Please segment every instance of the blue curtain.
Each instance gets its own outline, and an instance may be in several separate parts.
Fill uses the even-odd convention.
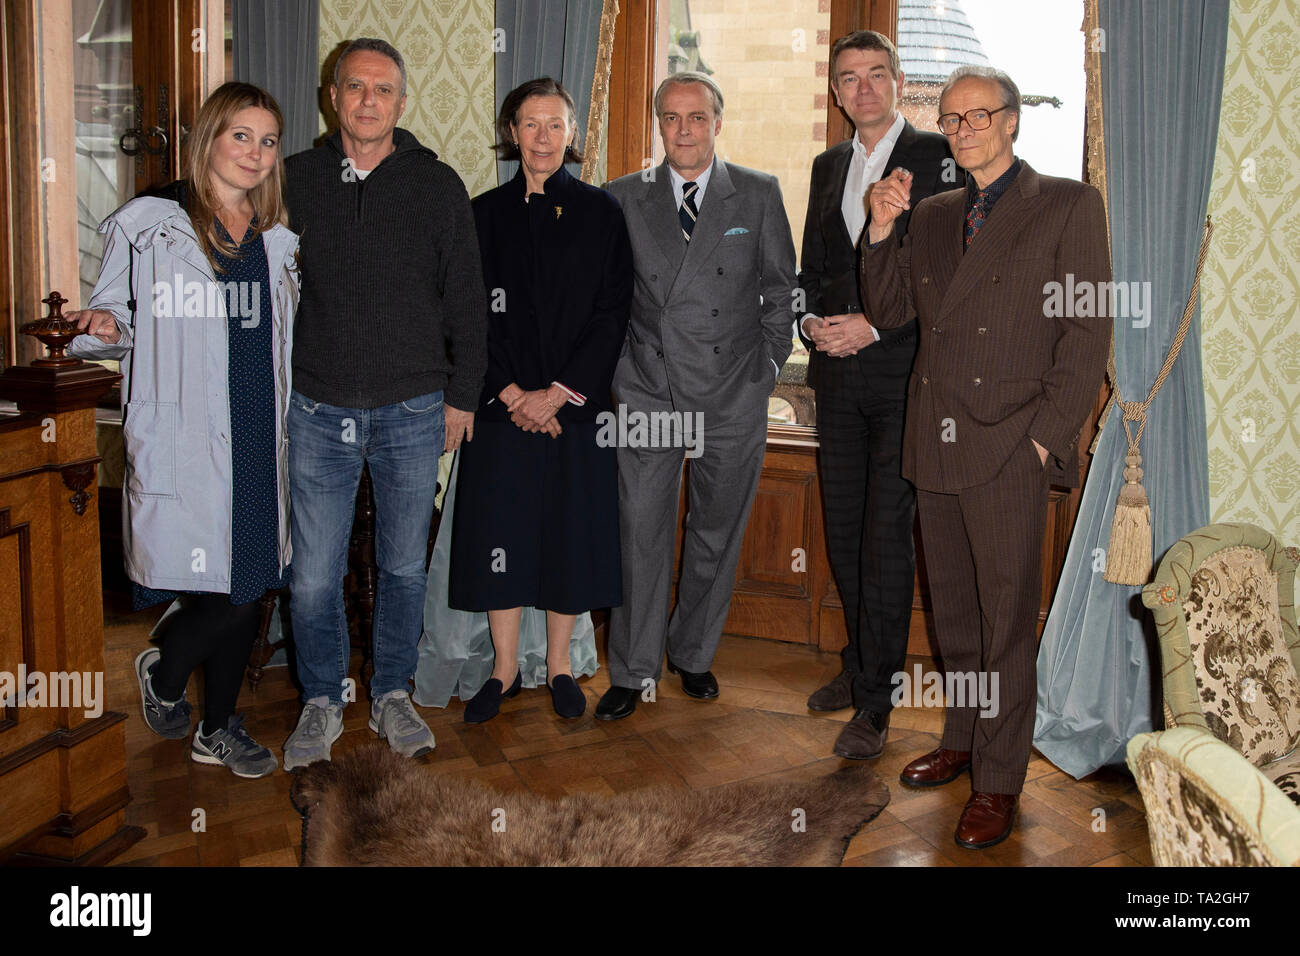
[[[1229,18],[1228,0],[1100,0],[1099,19],[1106,45],[1101,60],[1108,209],[1115,281],[1150,282],[1149,325],[1138,329],[1130,317],[1115,320],[1115,347],[1118,381],[1124,401],[1145,400],[1177,328],[1192,284],[1206,210],[1216,144]],[[1128,443],[1117,407],[1105,424],[1091,468],[1059,586],[1040,645],[1035,746],[1057,766],[1079,778],[1106,764],[1122,763],[1128,739],[1159,725],[1159,653],[1152,626],[1140,603],[1139,590],[1103,581],[1100,549],[1106,549]],[[1198,308],[1176,364],[1151,406],[1142,443],[1144,483],[1151,506],[1154,555],[1157,561],[1179,538],[1208,522],[1208,464]]]
[[[318,132],[320,71],[318,62],[319,0],[231,0],[233,61],[233,78],[265,88],[279,104],[286,123],[282,138],[282,154],[286,157],[311,147]]]
[[[496,54],[495,101],[497,113],[508,92],[527,80],[547,76],[557,79],[574,98],[578,113],[575,143],[581,149],[584,142],[598,42],[603,0],[496,0],[496,27],[504,32],[505,50]],[[498,183],[503,184],[513,177],[519,166],[517,161],[498,162]],[[580,172],[579,165],[571,163],[567,167],[576,178]]]

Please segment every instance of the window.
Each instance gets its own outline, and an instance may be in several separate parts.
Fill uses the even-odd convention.
[[[830,46],[830,4],[818,0],[663,0],[658,6],[655,86],[666,74],[696,69],[710,74],[723,91],[725,102],[722,130],[717,139],[717,154],[725,160],[778,176],[797,254],[803,229],[813,159],[826,148],[827,63]],[[769,401],[769,423],[814,424],[813,392],[806,385],[808,356],[794,331],[792,316],[791,333],[794,348]],[[653,162],[662,162],[664,152],[656,130]]]
[[[1080,179],[1084,153],[1085,71],[1084,67],[1083,0],[1061,0],[1047,5],[1038,0],[899,0],[897,44],[906,81],[900,111],[920,130],[937,131],[938,94],[952,69],[965,64],[990,65],[1007,72],[1019,87],[1024,105],[1015,153],[1043,174]]]

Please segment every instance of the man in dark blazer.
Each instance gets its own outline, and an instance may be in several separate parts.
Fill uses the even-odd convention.
[[[941,92],[939,125],[968,178],[967,187],[918,202],[902,247],[892,240],[896,219],[912,205],[909,177],[898,169],[871,192],[868,234],[861,246],[863,295],[875,323],[890,329],[917,317],[920,349],[909,382],[902,473],[916,485],[937,638],[950,686],[981,686],[988,694],[950,694],[941,747],[904,767],[901,782],[914,786],[941,786],[971,769],[973,790],[954,832],[958,844],[977,849],[998,843],[1010,833],[1030,753],[1036,698],[1036,625],[1041,593],[1041,551],[1050,479],[1076,483],[1079,432],[1102,382],[1110,331],[1109,311],[1093,308],[1097,294],[1108,294],[1111,272],[1103,201],[1095,188],[1077,181],[1039,175],[1012,152],[1020,118],[1020,91],[1005,73],[986,67],[960,67]],[[1061,305],[1061,288],[1094,294]]]
[[[906,382],[916,350],[916,322],[882,332],[873,327],[860,302],[857,243],[866,221],[865,192],[883,176],[900,167],[914,173],[914,200],[957,186],[957,172],[943,135],[917,131],[895,108],[905,80],[894,44],[878,32],[862,30],[839,38],[831,49],[831,89],[838,104],[855,125],[855,137],[828,149],[814,160],[799,277],[808,313],[800,320],[801,335],[810,350],[809,383],[816,391],[820,473],[829,561],[840,593],[848,636],[841,673],[809,698],[808,707],[817,712],[857,707],[835,744],[835,755],[864,760],[881,755],[887,735],[895,675],[904,668],[914,582],[913,526],[916,496],[900,471]],[[905,235],[908,213],[902,213],[895,237]]]
[[[632,714],[639,696],[658,680],[666,649],[670,671],[680,673],[684,692],[699,699],[718,697],[718,685],[710,669],[728,611],[740,549],[765,452],[768,398],[793,343],[794,248],[776,177],[716,159],[713,140],[721,128],[722,94],[711,77],[689,71],[667,77],[655,94],[655,109],[668,158],[662,166],[615,180],[607,187],[622,205],[633,249],[634,295],[627,339],[613,379],[614,395],[629,417],[702,426],[702,446],[684,449],[682,441],[643,441],[631,429],[618,448],[619,505],[624,587],[623,604],[611,611],[609,646],[610,688],[599,703],[595,716],[611,721]],[[684,542],[677,604],[669,620],[676,523],[683,462],[692,453]]]

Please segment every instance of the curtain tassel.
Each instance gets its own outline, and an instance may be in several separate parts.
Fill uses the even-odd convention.
[[[1152,548],[1151,513],[1147,495],[1141,481],[1144,474],[1141,455],[1135,449],[1130,449],[1123,474],[1125,482],[1119,493],[1114,516],[1103,576],[1107,582],[1125,585],[1143,585],[1148,582],[1152,569]]]
[[[1211,218],[1207,215],[1191,289],[1176,333],[1155,380],[1145,400],[1140,402],[1124,401],[1120,395],[1114,352],[1114,338],[1107,367],[1108,378],[1112,385],[1112,394],[1102,418],[1115,405],[1122,410],[1122,424],[1128,440],[1123,476],[1125,481],[1119,492],[1103,574],[1104,581],[1121,585],[1140,586],[1149,582],[1153,567],[1153,541],[1149,500],[1141,481],[1144,475],[1140,448],[1150,406],[1172,370],[1188,331],[1198,298],[1200,280],[1213,230]],[[1129,426],[1132,421],[1139,422],[1136,435]]]

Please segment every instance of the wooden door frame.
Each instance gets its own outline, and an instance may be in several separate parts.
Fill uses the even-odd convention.
[[[607,136],[607,179],[611,180],[643,168],[643,160],[653,156],[653,121],[649,107],[653,90],[655,64],[656,0],[623,0],[615,26],[615,36],[611,68]]]
[[[136,192],[180,178],[183,138],[204,97],[208,63],[206,34],[195,31],[208,31],[203,0],[132,0],[133,62],[133,82],[143,90],[144,129],[160,125],[167,135],[166,165],[160,157],[146,157],[143,174],[136,177]],[[167,115],[165,121],[158,120],[163,83],[166,87]],[[202,44],[196,42],[199,37],[205,38]]]
[[[6,129],[0,136],[0,163],[3,167],[4,196],[3,201],[4,238],[2,291],[5,306],[4,355],[0,365],[22,364],[42,353],[38,343],[18,334],[19,326],[41,315],[44,226],[40,180],[40,135],[36,105],[40,96],[37,15],[34,0],[5,0],[3,7],[3,106]]]
[[[41,301],[53,287],[70,300],[65,310],[79,308],[79,266],[75,192],[65,189],[68,180],[75,181],[75,137],[69,125],[73,112],[72,79],[62,45],[71,19],[71,0],[4,0],[0,26],[0,101],[6,129],[0,133],[0,171],[5,192],[0,207],[4,235],[0,249],[0,290],[4,305],[0,367],[26,363],[44,353],[39,343],[17,332],[22,323],[45,314]],[[173,179],[179,175],[183,127],[191,122],[204,95],[221,81],[224,50],[224,5],[218,0],[132,0],[133,25],[148,30],[150,40],[133,51],[133,62],[149,76],[166,77],[171,107],[166,130]],[[194,50],[194,29],[205,28],[213,42],[204,44],[207,52]],[[144,96],[156,98],[156,89]]]

